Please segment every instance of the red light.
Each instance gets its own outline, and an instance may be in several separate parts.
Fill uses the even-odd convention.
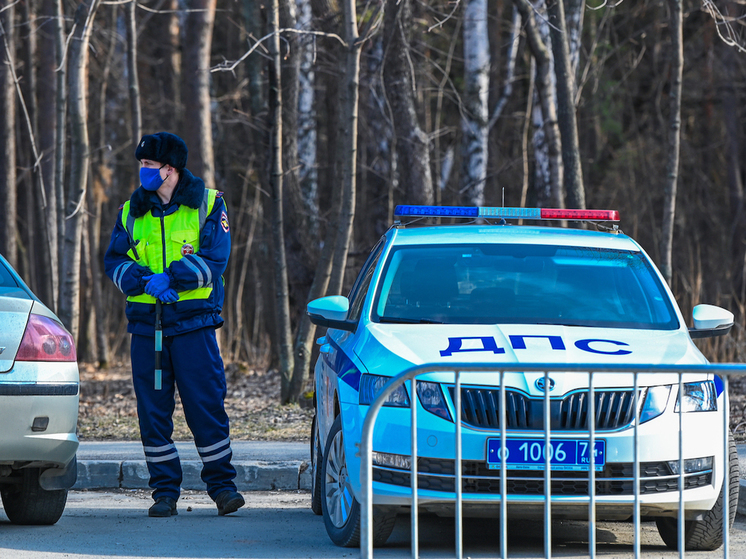
[[[19,349],[16,357],[16,361],[42,361],[75,362],[77,358],[74,342],[70,333],[59,324],[50,318],[41,315],[31,314]]]
[[[570,209],[555,209],[541,208],[541,219],[558,219],[577,220],[600,221],[620,221],[619,211],[615,210],[592,210]]]

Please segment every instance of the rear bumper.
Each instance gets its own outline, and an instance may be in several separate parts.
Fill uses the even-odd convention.
[[[22,466],[46,468],[63,468],[70,464],[76,453],[79,443],[76,435],[79,404],[79,376],[77,363],[50,363],[16,362],[14,368],[0,376],[0,465]]]

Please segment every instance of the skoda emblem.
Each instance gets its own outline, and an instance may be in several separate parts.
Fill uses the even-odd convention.
[[[535,381],[535,385],[537,389],[543,392],[546,391],[545,380],[548,380],[548,389],[549,391],[553,390],[555,385],[555,381],[550,378],[540,377]]]

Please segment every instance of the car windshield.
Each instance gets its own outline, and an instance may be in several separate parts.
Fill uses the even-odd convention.
[[[566,247],[513,244],[477,244],[473,245],[450,245],[410,246],[394,248],[389,255],[379,282],[373,304],[372,320],[376,322],[470,324],[540,324],[669,330],[678,329],[679,323],[668,296],[647,258],[639,252],[582,247]]]

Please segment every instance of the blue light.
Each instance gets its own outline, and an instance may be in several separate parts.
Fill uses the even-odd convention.
[[[479,207],[479,217],[496,217],[503,218],[526,219],[541,219],[541,208],[527,208],[505,207]]]
[[[395,209],[394,215],[399,217],[406,216],[424,216],[447,217],[479,217],[479,207],[443,206],[404,205],[397,205]]]

